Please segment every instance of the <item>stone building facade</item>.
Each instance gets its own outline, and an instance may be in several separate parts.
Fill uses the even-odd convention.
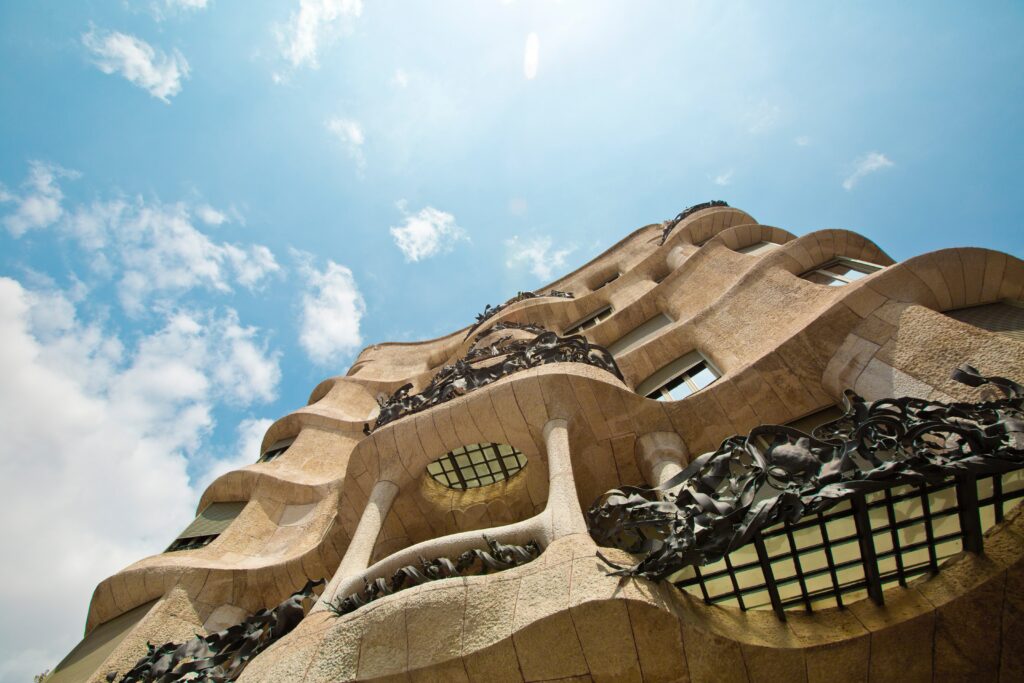
[[[897,263],[866,238],[846,230],[822,230],[798,237],[727,206],[709,206],[668,223],[639,228],[592,261],[532,295],[518,297],[474,326],[428,342],[376,344],[363,350],[346,375],[327,379],[313,390],[307,405],[273,423],[252,465],[219,477],[202,496],[197,520],[163,553],[138,561],[97,586],[87,618],[85,639],[56,670],[52,681],[105,680],[108,672],[128,672],[146,652],[146,643],[180,642],[236,624],[321,577],[328,581],[300,624],[247,663],[240,681],[447,680],[499,681],[1024,680],[1024,521],[1016,508],[1021,480],[1014,473],[978,480],[976,505],[985,531],[982,552],[969,552],[955,512],[962,490],[939,487],[906,495],[894,490],[878,513],[892,523],[875,537],[885,595],[870,594],[861,565],[853,522],[841,515],[769,541],[778,593],[769,599],[765,580],[744,589],[750,547],[732,552],[730,567],[706,567],[659,582],[614,576],[588,531],[585,510],[610,488],[663,483],[695,457],[760,424],[811,426],[831,417],[848,387],[868,400],[907,395],[935,401],[978,400],[979,390],[951,381],[950,370],[966,361],[988,374],[1024,381],[1024,262],[1003,253],[970,248],[940,250]],[[410,586],[338,615],[332,605],[406,566],[488,547],[483,537],[510,545],[536,544],[538,555],[513,567]],[[609,352],[573,349],[577,362],[548,362],[575,333]],[[533,360],[509,363],[508,344],[531,348]],[[635,560],[622,550],[601,549],[608,562],[630,564]],[[555,341],[539,343],[541,328],[554,332]]]

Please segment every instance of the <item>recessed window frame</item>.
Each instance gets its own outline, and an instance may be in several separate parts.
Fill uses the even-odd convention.
[[[568,327],[565,331],[565,336],[570,336],[583,333],[585,331],[592,328],[608,319],[614,312],[612,306],[609,304]]]
[[[592,291],[597,291],[601,289],[610,284],[616,280],[621,276],[620,272],[616,271],[609,277],[605,279],[599,284],[592,289]]]
[[[710,360],[700,352],[695,350],[680,357],[658,370],[637,386],[636,393],[653,400],[672,401],[682,400],[719,380],[722,374]],[[673,395],[679,389],[686,389],[687,393],[680,395]],[[711,375],[710,381],[702,383],[706,376],[705,371]]]
[[[286,452],[298,437],[293,436],[288,438],[282,439],[276,442],[269,447],[262,453],[257,462],[262,463],[270,462],[278,458]]]
[[[958,321],[986,331],[1014,339],[1024,341],[1024,302],[1008,299],[944,311],[945,315]]]
[[[837,257],[803,273],[800,277],[813,283],[828,286],[844,286],[884,268],[885,266],[847,257]],[[828,270],[837,266],[859,273],[857,277],[851,277],[847,274],[841,274]],[[828,282],[819,282],[809,279],[815,276],[828,280]]]
[[[778,243],[766,240],[762,240],[735,250],[739,253],[749,255],[763,255],[782,247]]]
[[[510,444],[490,443],[478,443],[461,446],[428,464],[426,473],[437,483],[448,488],[461,491],[476,489],[506,481],[520,473],[528,463],[526,455]]]
[[[249,501],[223,501],[209,503],[168,547],[164,552],[172,552],[197,549],[207,546],[223,533],[241,513]]]
[[[648,341],[674,322],[668,315],[659,312],[612,342],[605,346],[614,356],[619,357]]]

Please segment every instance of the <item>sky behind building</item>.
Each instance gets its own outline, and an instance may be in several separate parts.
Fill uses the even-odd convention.
[[[345,372],[358,350],[369,343],[433,338],[467,325],[480,310],[577,268],[637,227],[670,218],[687,205],[718,198],[797,234],[825,227],[851,228],[872,239],[897,259],[949,246],[984,246],[1024,256],[1024,233],[1014,216],[1024,174],[1023,9],[1019,3],[831,3],[463,1],[290,0],[286,3],[215,0],[35,0],[0,4],[0,369],[0,412],[7,447],[0,459],[0,491],[9,510],[0,530],[9,557],[0,570],[0,681],[22,681],[55,663],[79,639],[91,590],[99,580],[136,559],[162,550],[192,517],[198,497],[214,475],[257,459],[260,439],[271,421],[303,404],[320,379]]]

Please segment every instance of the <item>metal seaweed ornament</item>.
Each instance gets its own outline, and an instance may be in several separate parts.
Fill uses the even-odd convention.
[[[953,378],[972,387],[995,389],[1003,395],[976,403],[948,403],[912,398],[887,398],[868,403],[848,389],[844,396],[845,415],[806,434],[790,427],[768,425],[756,427],[747,435],[727,438],[716,451],[699,456],[677,475],[658,487],[622,487],[601,495],[587,512],[588,527],[596,543],[643,555],[635,565],[625,568],[602,558],[618,575],[663,580],[685,567],[709,564],[751,541],[762,529],[779,522],[795,522],[805,515],[824,511],[844,500],[903,484],[937,483],[953,475],[981,475],[1007,472],[1024,467],[1024,386],[1006,378],[982,376],[975,368],[965,364],[953,372]]]

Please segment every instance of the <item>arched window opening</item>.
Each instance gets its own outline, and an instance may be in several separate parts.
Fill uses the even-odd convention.
[[[608,350],[615,356],[619,356],[652,338],[663,328],[672,323],[671,319],[663,313],[659,314],[642,323],[607,346]]]
[[[264,451],[258,460],[259,463],[271,462],[285,453],[295,440],[296,436],[280,440],[271,445],[266,451]]]
[[[581,334],[586,330],[591,328],[608,319],[612,313],[612,306],[607,306],[594,313],[589,315],[571,326],[565,332],[566,336]]]
[[[883,268],[883,266],[846,257],[834,259],[803,274],[802,278],[811,282],[831,286],[842,286],[860,279]]]
[[[480,443],[460,447],[449,452],[428,465],[427,472],[437,482],[451,489],[470,489],[497,483],[513,476],[519,472],[526,466],[527,456],[508,444]]]
[[[241,512],[248,501],[239,501],[235,502],[218,502],[209,504],[164,552],[170,552],[202,548],[213,542],[231,523]]]
[[[593,291],[597,291],[616,280],[620,277],[620,272],[616,272],[601,282],[597,286],[593,287]]]
[[[965,323],[999,334],[1022,341],[1024,341],[1024,302],[1008,300],[994,303],[948,311],[946,315]]]
[[[736,250],[738,253],[754,255],[762,255],[780,247],[780,245],[776,243],[767,241],[761,241]]]
[[[694,351],[661,368],[638,386],[637,393],[654,400],[677,401],[709,385],[719,378],[721,373],[699,352]]]

